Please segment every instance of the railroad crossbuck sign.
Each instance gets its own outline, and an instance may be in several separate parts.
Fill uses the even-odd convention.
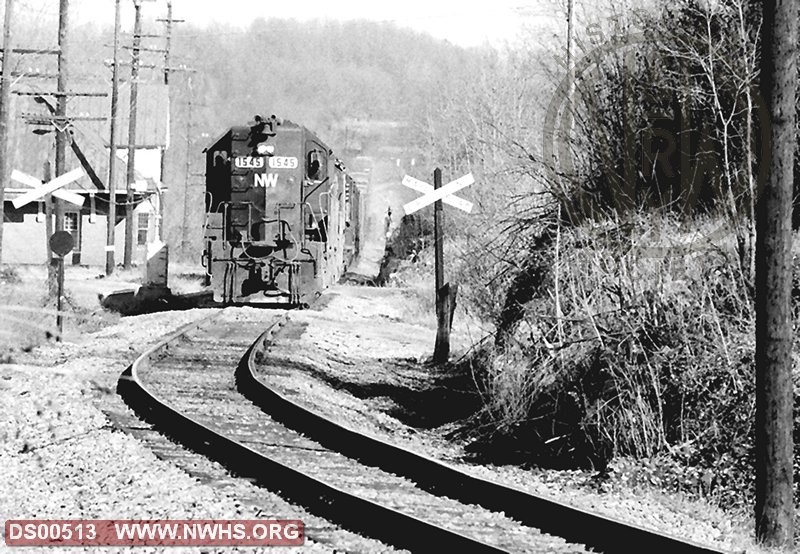
[[[402,206],[407,216],[438,200],[460,209],[468,213],[472,211],[473,204],[465,199],[455,196],[454,193],[474,183],[474,179],[471,173],[468,174],[445,185],[436,190],[432,185],[416,179],[407,175],[402,179],[402,184],[419,192],[425,193],[423,196]]]
[[[57,190],[85,175],[85,171],[79,167],[46,183],[34,177],[25,174],[16,170],[12,172],[11,178],[16,181],[35,188],[12,200],[13,207],[17,209],[33,201],[38,200],[46,195],[51,193],[55,196],[71,203],[79,205],[83,205],[84,201],[83,197],[77,194],[66,191]]]

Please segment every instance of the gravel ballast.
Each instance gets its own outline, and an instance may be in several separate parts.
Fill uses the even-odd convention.
[[[464,462],[464,445],[446,439],[447,426],[424,429],[408,425],[392,414],[407,407],[396,405],[402,394],[390,391],[422,389],[429,381],[433,368],[421,363],[431,355],[435,330],[424,322],[414,325],[404,322],[406,298],[401,289],[371,289],[341,286],[337,288],[320,312],[297,312],[291,314],[285,340],[280,334],[270,354],[282,357],[292,369],[263,376],[265,383],[289,394],[291,398],[346,426],[446,462],[474,476],[498,482],[633,524],[682,537],[712,547],[735,552],[761,552],[751,537],[752,522],[706,502],[653,488],[628,488],[613,480],[609,483],[596,480],[593,473],[585,471],[526,470],[516,466],[487,466]]]
[[[343,544],[350,551],[372,552],[391,551],[383,545],[342,530],[245,481],[231,478],[223,468],[193,453],[186,452],[140,422],[115,393],[117,377],[137,355],[159,339],[183,325],[209,315],[211,310],[193,310],[123,318],[119,324],[92,334],[79,341],[45,345],[17,357],[19,364],[0,366],[0,490],[0,518],[7,519],[303,519],[307,526],[307,538],[303,547],[281,547],[281,551],[325,553],[336,552],[336,545]],[[69,552],[160,552],[166,549],[143,547],[127,548],[71,547]],[[272,548],[225,548],[226,552],[268,552]],[[210,552],[214,549],[170,547],[167,552]],[[117,429],[123,419],[136,430],[133,435]],[[13,552],[43,552],[42,548],[14,548]],[[311,539],[311,527],[326,545]]]

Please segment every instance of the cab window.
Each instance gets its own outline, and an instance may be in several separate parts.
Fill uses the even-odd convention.
[[[311,180],[316,181],[323,181],[327,176],[327,156],[325,150],[321,149],[318,147],[314,147],[308,151],[306,162],[306,177]]]

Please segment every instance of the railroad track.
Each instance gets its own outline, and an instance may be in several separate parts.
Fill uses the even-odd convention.
[[[119,377],[118,390],[128,404],[144,419],[182,444],[220,463],[236,474],[271,490],[344,527],[399,547],[417,551],[497,552],[585,552],[584,544],[606,552],[638,552],[661,547],[667,552],[720,552],[596,515],[465,474],[432,459],[351,430],[298,405],[257,380],[256,365],[264,372],[263,353],[286,316],[264,311],[264,318],[240,318],[234,308],[183,328],[143,354]]]

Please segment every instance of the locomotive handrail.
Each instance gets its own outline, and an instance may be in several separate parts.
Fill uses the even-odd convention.
[[[320,209],[320,213],[326,215],[327,217],[328,213],[327,210],[323,207],[322,198],[325,194],[326,195],[330,196],[330,190],[322,192],[321,192],[318,197],[318,201]]]
[[[310,209],[310,214],[314,220],[314,224],[319,230],[319,221],[316,217],[313,207],[308,201],[304,201],[301,205],[306,206]],[[303,235],[304,238],[303,243],[304,248],[305,246],[305,229]],[[303,213],[301,219],[303,222],[305,221],[304,214]]]
[[[330,226],[330,222],[324,224],[325,218],[329,216],[329,212],[324,209],[322,199],[323,195],[328,195],[330,198],[330,190],[319,193],[318,201],[320,208],[320,213],[323,214],[323,223],[325,226],[324,230],[320,227],[321,234],[323,230],[325,234],[325,239],[320,241],[324,244],[323,249],[323,253],[327,253],[328,249],[328,234]],[[320,236],[322,239],[322,234]]]
[[[318,183],[316,183],[316,186],[303,197],[303,202],[306,202],[311,195],[323,185],[327,182],[329,181],[329,177],[327,177]],[[304,181],[304,186],[308,182],[310,181]]]

